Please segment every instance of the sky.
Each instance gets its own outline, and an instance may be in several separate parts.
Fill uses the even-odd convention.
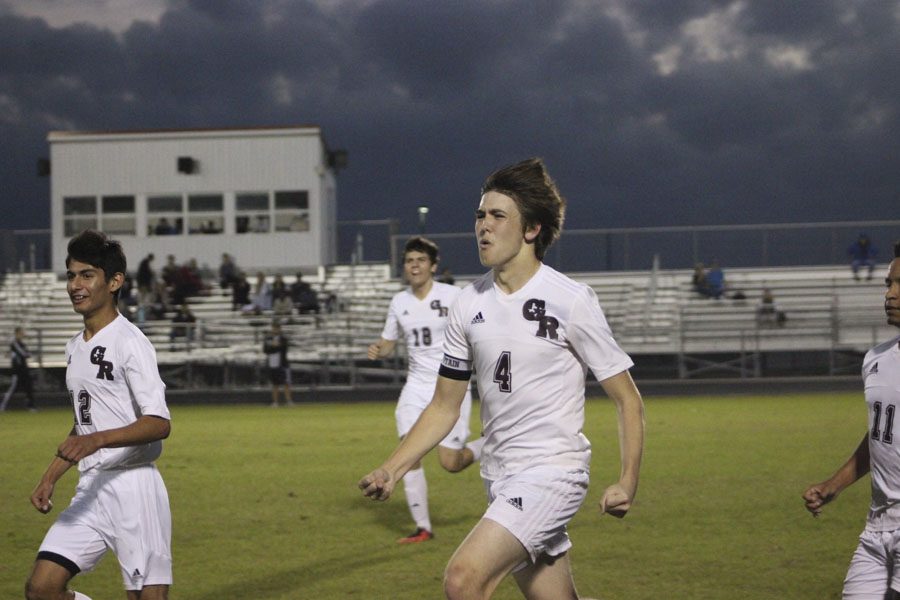
[[[900,210],[900,2],[881,0],[450,0],[0,0],[0,229],[49,228],[49,181],[36,177],[36,160],[48,156],[48,131],[319,125],[330,148],[347,150],[350,165],[338,175],[338,217],[343,220],[395,218],[405,233],[416,230],[416,207],[429,205],[429,231],[470,231],[482,181],[492,170],[531,156],[542,156],[568,203],[567,227],[589,228],[898,219]]]

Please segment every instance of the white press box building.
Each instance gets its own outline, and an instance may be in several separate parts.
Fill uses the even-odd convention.
[[[160,266],[171,253],[179,264],[194,257],[198,264],[218,268],[223,251],[232,255],[241,267],[286,271],[308,269],[336,262],[336,196],[335,161],[345,159],[343,153],[329,153],[318,127],[301,127],[206,130],[170,130],[122,132],[50,132],[52,254],[53,270],[63,269],[68,239],[86,228],[99,229],[123,243],[131,271],[146,254],[154,253]]]

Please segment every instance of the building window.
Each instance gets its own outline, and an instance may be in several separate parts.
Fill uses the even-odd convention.
[[[275,231],[309,231],[308,191],[303,191],[275,191],[274,196],[275,204],[274,209]]]
[[[222,233],[224,228],[223,195],[219,194],[197,194],[188,196],[188,233],[193,234],[203,234]]]
[[[237,234],[252,233],[266,233],[271,230],[270,223],[270,200],[268,192],[249,192],[236,194],[235,213],[235,230]]]
[[[96,197],[90,196],[80,196],[76,197],[63,197],[63,212],[64,236],[69,237],[74,236],[86,229],[98,229],[97,214],[97,202]]]
[[[149,196],[147,200],[148,224],[148,236],[157,235],[170,235],[183,233],[183,198],[179,195],[161,195],[157,196]]]
[[[136,233],[135,220],[135,200],[134,196],[123,196],[104,196],[101,200],[101,210],[102,230],[108,234],[117,235],[133,235]]]

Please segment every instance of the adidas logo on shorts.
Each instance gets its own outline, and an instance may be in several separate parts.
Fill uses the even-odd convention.
[[[509,504],[521,511],[523,510],[523,505],[521,497],[517,497],[513,498],[509,498],[505,501]]]

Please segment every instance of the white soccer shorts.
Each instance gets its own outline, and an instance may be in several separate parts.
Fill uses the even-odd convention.
[[[889,588],[900,592],[900,554],[900,530],[881,532],[864,530],[859,539],[859,543],[853,556],[844,583],[843,600],[861,600],[875,598],[884,598]]]
[[[112,550],[119,562],[126,590],[139,590],[148,585],[172,585],[171,517],[167,492],[161,476],[153,464],[131,468],[115,470],[92,470],[82,474],[71,503],[59,516],[47,533],[39,550],[39,558],[47,558],[41,553],[48,553],[69,561],[81,571],[90,571],[97,565],[107,550]]]
[[[567,551],[572,546],[566,527],[585,500],[589,481],[589,472],[550,466],[538,466],[516,474],[503,477],[495,481],[484,479],[488,496],[489,506],[483,517],[499,523],[522,543],[533,564],[540,555],[557,556]],[[521,564],[514,570],[519,570],[527,565]]]
[[[433,397],[434,387],[424,386],[413,384],[408,384],[403,387],[395,412],[398,437],[405,437]],[[460,450],[464,448],[470,433],[469,424],[472,400],[471,394],[468,390],[460,408],[460,417],[450,432],[438,445],[454,450]]]

